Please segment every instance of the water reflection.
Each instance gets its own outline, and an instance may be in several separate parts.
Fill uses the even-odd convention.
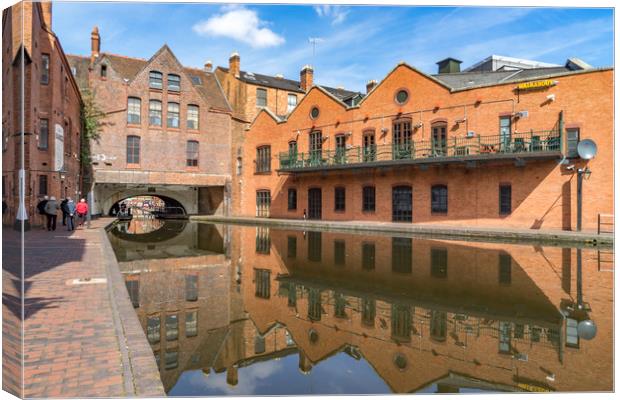
[[[152,257],[149,252],[134,248],[150,244],[111,235],[132,300],[157,360],[166,391],[171,395],[351,393],[612,390],[612,306],[613,264],[596,250],[583,250],[580,281],[575,249],[432,240],[322,232],[308,232],[188,223],[180,234],[155,245],[186,246],[182,256]],[[591,342],[578,338],[577,323],[586,317],[595,321],[599,331]]]

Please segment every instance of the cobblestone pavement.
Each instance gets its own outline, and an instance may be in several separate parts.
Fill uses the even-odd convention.
[[[162,396],[163,391],[153,356],[131,307],[113,256],[101,228],[110,220],[93,221],[91,229],[80,229],[68,233],[61,224],[53,233],[35,227],[25,234],[25,280],[23,397],[103,397]],[[18,330],[21,313],[19,270],[19,233],[8,229],[3,229],[3,335],[5,347],[3,365],[9,368],[4,375],[5,389],[20,395],[19,358],[20,334]]]

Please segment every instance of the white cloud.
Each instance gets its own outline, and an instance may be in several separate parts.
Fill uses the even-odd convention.
[[[318,5],[313,7],[319,17],[324,18],[332,18],[331,24],[336,25],[342,23],[346,18],[349,12],[347,8],[341,6],[335,5]]]
[[[215,15],[204,21],[198,22],[193,26],[193,30],[200,35],[227,37],[247,44],[254,48],[263,48],[277,46],[284,43],[285,39],[266,27],[266,22],[259,19],[256,11],[239,6],[228,6],[222,9],[222,13]]]

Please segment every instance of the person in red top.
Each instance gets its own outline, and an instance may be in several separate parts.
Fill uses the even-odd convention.
[[[76,207],[76,211],[78,216],[79,222],[79,226],[83,226],[84,221],[88,212],[88,205],[85,200],[86,199],[82,198]]]

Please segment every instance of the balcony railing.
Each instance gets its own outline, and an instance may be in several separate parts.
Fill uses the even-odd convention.
[[[404,160],[438,160],[460,158],[465,160],[469,158],[492,158],[507,154],[559,153],[561,149],[561,137],[558,130],[511,133],[508,137],[500,135],[451,138],[444,141],[414,141],[396,144],[361,146],[331,150],[317,150],[306,153],[286,152],[279,153],[279,162],[280,170],[297,170],[336,167],[346,165],[381,163],[393,161],[398,162]]]

